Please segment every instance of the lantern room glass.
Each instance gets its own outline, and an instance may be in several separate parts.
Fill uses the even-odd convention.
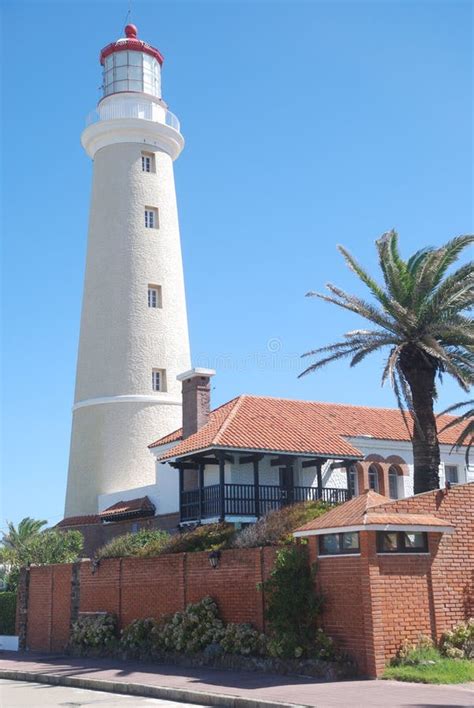
[[[145,53],[134,51],[116,51],[105,58],[103,70],[103,95],[107,96],[114,93],[123,92],[140,92],[161,98],[161,74],[159,62],[153,57]]]

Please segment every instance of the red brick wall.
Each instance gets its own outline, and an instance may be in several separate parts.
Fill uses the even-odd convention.
[[[27,647],[43,651],[62,651],[69,640],[70,614],[71,565],[64,564],[39,567],[31,567],[30,572],[30,581],[28,601]]]
[[[365,531],[360,534],[361,556],[317,558],[316,539],[310,537],[310,558],[318,561],[317,583],[326,598],[322,621],[329,635],[358,662],[361,672],[378,676],[405,638],[416,639],[421,632],[437,639],[457,622],[474,615],[474,483],[447,490],[439,490],[385,505],[390,511],[431,513],[454,524],[454,535],[434,533],[429,535],[429,555],[413,555],[383,556],[376,553],[375,532]],[[181,609],[209,594],[217,600],[223,618],[229,622],[249,622],[264,629],[264,597],[255,586],[268,575],[274,563],[275,551],[270,549],[231,550],[223,552],[218,569],[211,569],[206,553],[179,554],[147,559],[113,559],[102,561],[94,574],[90,562],[84,562],[80,569],[80,611],[109,611],[117,614],[122,627],[138,617],[159,617]],[[66,642],[69,628],[71,565],[31,568],[30,575],[27,638],[27,648],[41,650],[60,650]]]
[[[329,635],[335,638],[338,644],[355,658],[362,672],[372,675],[380,675],[388,661],[395,655],[404,639],[416,641],[421,633],[437,639],[457,622],[474,615],[474,484],[466,484],[448,490],[438,490],[390,503],[381,508],[392,511],[433,514],[455,525],[454,535],[429,533],[429,555],[378,555],[376,551],[376,534],[372,532],[360,532],[361,555],[356,557],[323,557],[318,559],[317,582],[326,598],[323,616],[323,625]],[[311,557],[317,558],[316,538],[310,538]]]
[[[256,585],[270,573],[275,555],[274,548],[223,551],[218,569],[212,569],[208,560],[208,553],[177,554],[145,559],[128,558],[102,560],[93,574],[91,562],[82,563],[80,569],[80,589],[79,612],[109,611],[116,614],[121,628],[137,618],[153,617],[158,618],[185,608],[187,604],[200,600],[208,594],[217,601],[221,615],[226,622],[249,622],[263,630],[264,597]],[[32,650],[63,650],[69,636],[71,585],[71,564],[31,569],[28,614],[27,647]]]

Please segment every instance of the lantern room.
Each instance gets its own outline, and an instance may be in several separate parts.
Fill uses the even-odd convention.
[[[137,38],[137,29],[135,25],[129,24],[125,28],[125,38],[120,39],[108,45],[101,51],[100,62],[103,67],[103,97],[122,92],[138,92],[161,99],[161,68],[163,61],[163,57],[159,51],[145,42]]]

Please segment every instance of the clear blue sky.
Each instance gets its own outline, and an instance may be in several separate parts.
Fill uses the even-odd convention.
[[[370,268],[375,269],[374,241],[385,229],[398,228],[404,254],[473,229],[472,198],[472,3],[467,1],[345,2],[133,2],[132,16],[141,36],[164,53],[164,97],[181,120],[187,145],[175,168],[176,172],[193,362],[218,368],[212,402],[217,405],[241,392],[375,405],[394,405],[390,389],[380,389],[380,359],[351,370],[343,362],[298,381],[301,352],[329,342],[361,323],[354,317],[303,295],[330,280],[350,290],[360,289],[335,249],[342,242]],[[99,48],[121,36],[128,2],[32,2],[2,1],[3,116],[3,318],[4,326],[2,523],[28,515],[58,522],[63,513],[92,166],[79,144],[85,117],[99,99]],[[463,397],[452,384],[444,384],[440,406]]]

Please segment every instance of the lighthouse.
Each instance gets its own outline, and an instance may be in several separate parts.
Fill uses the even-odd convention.
[[[190,368],[190,356],[183,272],[173,166],[184,145],[178,119],[169,111],[161,93],[162,55],[157,49],[138,38],[136,26],[130,24],[125,27],[125,36],[101,49],[100,60],[103,72],[102,95],[81,136],[82,145],[93,162],[93,177],[84,286],[65,511],[65,517],[98,513],[98,495],[152,484],[155,478],[154,461],[148,450],[149,442],[181,426],[181,385],[175,377]]]

